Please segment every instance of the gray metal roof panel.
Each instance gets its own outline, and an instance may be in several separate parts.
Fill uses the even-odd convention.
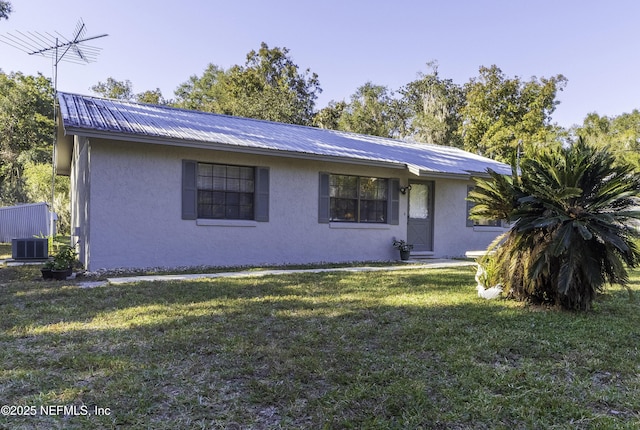
[[[415,173],[463,175],[486,172],[487,167],[504,174],[511,174],[511,166],[455,148],[404,141],[372,136],[238,117],[152,105],[65,93],[59,93],[60,111],[65,129],[96,131],[114,134],[155,137],[243,147],[349,159],[405,165]]]

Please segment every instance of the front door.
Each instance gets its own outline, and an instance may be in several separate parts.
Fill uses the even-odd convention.
[[[407,242],[414,245],[413,251],[418,252],[433,251],[433,182],[412,182],[409,192],[408,225],[407,223]]]

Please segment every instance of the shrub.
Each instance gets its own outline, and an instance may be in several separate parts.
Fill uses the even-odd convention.
[[[505,218],[512,223],[512,229],[495,243],[496,275],[513,297],[538,303],[553,303],[567,309],[582,310],[589,309],[595,296],[608,283],[627,284],[627,266],[635,266],[640,260],[640,252],[635,241],[638,236],[639,204],[637,196],[640,189],[640,179],[631,166],[615,165],[613,156],[609,152],[590,147],[580,140],[569,147],[545,152],[534,159],[523,160],[520,172],[509,177],[490,171],[488,179],[479,179],[469,199],[476,204],[471,212],[472,217],[497,219]]]

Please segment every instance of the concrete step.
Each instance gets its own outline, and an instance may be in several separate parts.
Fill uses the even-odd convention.
[[[432,252],[411,252],[410,257],[411,260],[418,260],[422,261],[427,260],[434,260],[434,253]]]

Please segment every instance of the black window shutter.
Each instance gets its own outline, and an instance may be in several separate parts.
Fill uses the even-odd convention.
[[[388,193],[388,224],[395,225],[399,225],[399,179],[389,179],[388,184],[389,188]]]
[[[319,192],[318,215],[318,223],[329,223],[330,219],[330,189],[329,173],[320,173],[319,178]]]
[[[189,220],[195,220],[197,217],[197,162],[189,160],[182,160],[182,219]]]
[[[269,167],[255,167],[255,189],[254,212],[255,221],[264,222],[269,222]]]

